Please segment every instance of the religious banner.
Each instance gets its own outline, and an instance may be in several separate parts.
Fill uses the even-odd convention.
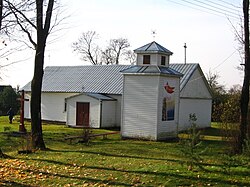
[[[174,120],[175,116],[175,83],[171,81],[172,82],[166,82],[163,87],[163,92],[162,115],[162,121],[169,121]]]

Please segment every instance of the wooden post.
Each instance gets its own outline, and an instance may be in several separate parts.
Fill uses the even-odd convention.
[[[27,132],[27,131],[24,125],[24,103],[25,99],[24,94],[24,90],[21,91],[21,96],[20,100],[21,104],[20,111],[20,119],[19,132]]]

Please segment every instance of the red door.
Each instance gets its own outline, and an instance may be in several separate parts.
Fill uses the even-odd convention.
[[[89,126],[89,103],[85,103],[77,102],[76,118],[76,125],[79,126]]]

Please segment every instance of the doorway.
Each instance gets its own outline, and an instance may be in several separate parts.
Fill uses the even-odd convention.
[[[76,105],[77,103],[76,114],[76,125],[79,126],[89,126],[89,108],[90,104],[89,103],[77,102]]]

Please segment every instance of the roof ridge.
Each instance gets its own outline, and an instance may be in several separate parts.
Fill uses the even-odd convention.
[[[116,64],[109,65],[103,64],[105,65],[71,65],[63,66],[57,65],[59,66],[52,66],[54,65],[50,66],[46,66],[45,68],[69,68],[84,67],[105,67],[103,66],[107,67],[109,66],[110,67],[117,66],[117,67],[132,66],[128,64],[129,65],[121,64],[116,65]]]

